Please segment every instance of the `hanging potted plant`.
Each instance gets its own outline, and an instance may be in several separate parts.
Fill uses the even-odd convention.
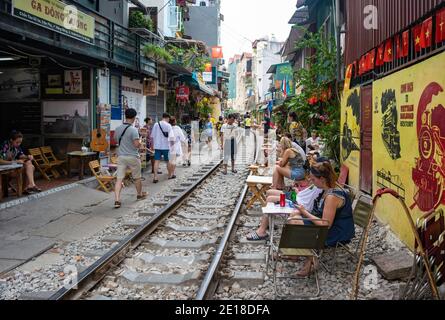
[[[130,29],[135,28],[144,28],[153,31],[153,23],[150,17],[149,16],[145,16],[141,11],[132,11],[130,14],[129,19],[129,23],[128,25]]]

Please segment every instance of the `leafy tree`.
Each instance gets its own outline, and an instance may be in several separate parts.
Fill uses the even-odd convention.
[[[335,40],[332,38],[326,39],[322,29],[315,33],[303,29],[306,35],[297,43],[296,48],[301,50],[310,49],[314,54],[306,58],[306,68],[299,69],[294,75],[297,87],[297,91],[302,91],[291,99],[289,106],[291,111],[295,111],[306,128],[317,129],[320,133],[325,141],[326,149],[326,155],[339,163],[340,141],[340,100],[338,94],[338,84],[336,80],[336,69],[337,65]]]

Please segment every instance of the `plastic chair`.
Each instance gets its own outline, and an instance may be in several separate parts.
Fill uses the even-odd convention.
[[[352,257],[354,261],[358,261],[358,255],[359,249],[366,233],[368,226],[370,227],[369,220],[371,216],[372,210],[372,199],[368,196],[364,194],[360,194],[357,198],[355,205],[353,203],[353,214],[354,224],[362,229],[360,237],[355,247],[351,250],[349,243],[337,243],[335,247],[332,248],[333,252],[333,256],[331,266],[329,267],[325,265],[323,266],[330,272],[334,272],[337,260],[337,250],[342,249]]]

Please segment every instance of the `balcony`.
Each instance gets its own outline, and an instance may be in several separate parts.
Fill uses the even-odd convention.
[[[65,3],[71,5],[75,5],[78,10],[94,18],[95,22],[94,37],[91,42],[82,41],[69,36],[18,18],[12,15],[12,0],[0,0],[0,29],[2,33],[2,38],[9,38],[11,42],[22,43],[25,47],[29,41],[22,41],[30,39],[39,42],[34,47],[51,52],[52,48],[57,47],[60,54],[74,53],[84,56],[85,60],[94,60],[97,65],[101,62],[105,62],[133,70],[137,72],[149,75],[156,76],[157,72],[157,67],[154,61],[145,57],[142,50],[145,44],[152,43],[163,45],[163,40],[156,35],[148,31],[144,32],[140,30],[131,30],[122,26],[75,2],[70,0],[66,0]],[[7,37],[6,31],[10,33]]]

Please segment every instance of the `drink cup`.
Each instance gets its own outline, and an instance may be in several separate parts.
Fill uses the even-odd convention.
[[[280,207],[284,208],[286,205],[286,198],[285,194],[281,194],[280,197]]]

